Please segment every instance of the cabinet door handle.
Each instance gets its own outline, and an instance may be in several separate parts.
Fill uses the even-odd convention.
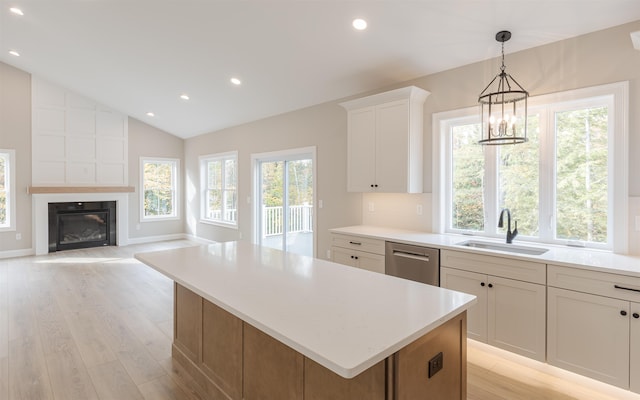
[[[485,286],[485,283],[483,282],[482,281],[480,285],[483,287]]]
[[[638,313],[634,313],[632,314],[633,318],[637,319],[640,318],[640,314]]]
[[[370,187],[373,188],[374,186],[374,184],[371,184]]]
[[[377,188],[378,186],[378,184],[376,184],[373,186]]]
[[[491,284],[490,282],[488,285],[489,288],[492,288],[493,286],[492,282]]]
[[[353,258],[357,260],[359,258],[357,256],[353,256],[355,257]]]
[[[640,289],[630,288],[629,288],[615,284],[614,283],[614,288],[617,289],[625,290],[629,291],[638,292],[640,293]]]
[[[625,310],[621,310],[620,313],[620,315],[625,316],[627,315],[627,312]]]
[[[349,243],[353,245],[363,245],[361,244],[363,243],[359,242],[350,241]]]

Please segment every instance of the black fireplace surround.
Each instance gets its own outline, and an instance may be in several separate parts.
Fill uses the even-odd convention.
[[[64,250],[116,245],[116,201],[100,201],[98,202],[76,202],[48,203],[49,233],[49,252],[54,252]]]

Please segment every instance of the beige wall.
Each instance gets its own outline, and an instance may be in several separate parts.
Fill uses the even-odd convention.
[[[31,197],[27,193],[27,188],[31,183],[31,79],[30,74],[0,62],[0,148],[7,149],[14,149],[16,154],[16,231],[0,232],[0,252],[7,252],[11,254],[22,255],[21,251],[31,249],[32,224],[31,203]],[[16,240],[16,233],[21,233],[22,239]]]
[[[184,207],[181,206],[184,202],[184,178],[184,143],[183,139],[176,137],[133,118],[129,118],[128,127],[129,141],[128,145],[129,157],[129,185],[136,188],[136,192],[129,195],[129,239],[133,242],[141,238],[150,238],[182,234],[184,230]],[[174,158],[180,160],[180,206],[180,220],[141,222],[140,215],[140,157]]]
[[[239,194],[240,230],[246,239],[251,233],[250,215],[252,207],[244,201],[251,193],[250,153],[314,145],[318,146],[318,199],[324,200],[325,208],[318,211],[317,241],[318,255],[323,258],[330,246],[327,229],[351,224],[370,223],[414,229],[431,230],[431,197],[416,195],[346,194],[346,112],[337,104],[345,98],[332,102],[186,140],[187,187],[196,187],[198,180],[197,156],[204,154],[234,150],[239,150],[240,173]],[[640,21],[628,24],[516,53],[509,53],[509,45],[506,46],[506,69],[534,96],[572,89],[628,80],[630,84],[629,124],[630,160],[629,188],[631,196],[640,196],[640,121],[638,110],[640,98],[640,51],[633,49],[629,33],[640,30]],[[414,84],[431,92],[425,103],[424,126],[425,132],[424,151],[425,157],[424,192],[431,193],[433,168],[438,168],[431,163],[432,113],[477,105],[477,95],[499,70],[498,58],[431,75],[385,88],[351,97],[352,98]],[[239,236],[237,231],[202,224],[197,222],[199,198],[192,192],[187,200],[187,228],[190,233],[212,240],[236,240]],[[423,216],[411,218],[417,204],[424,204]],[[375,202],[375,212],[368,212],[369,202]],[[394,204],[404,207],[399,214]]]
[[[252,196],[251,154],[312,146],[316,146],[316,200],[323,200],[323,208],[318,210],[316,202],[317,228],[316,226],[318,256],[324,257],[330,246],[328,228],[357,224],[361,222],[360,207],[362,194],[346,193],[346,112],[336,103],[328,103],[262,120],[211,134],[203,135],[186,140],[185,147],[185,157],[187,164],[187,232],[209,240],[221,241],[236,240],[242,235],[244,240],[252,240],[252,204],[248,204],[247,197]],[[238,193],[238,211],[239,229],[224,228],[198,222],[200,198],[197,188],[199,184],[198,156],[234,150],[238,151],[239,186]]]

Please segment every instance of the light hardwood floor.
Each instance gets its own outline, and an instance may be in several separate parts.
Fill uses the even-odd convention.
[[[46,399],[67,400],[109,399],[120,400],[161,400],[165,399],[200,400],[191,381],[181,368],[171,360],[170,352],[172,336],[173,285],[170,280],[133,259],[133,253],[193,245],[186,240],[151,244],[78,250],[55,253],[51,255],[0,260],[0,400]],[[468,400],[568,400],[573,399],[598,400],[640,400],[640,396],[470,341],[468,352]]]

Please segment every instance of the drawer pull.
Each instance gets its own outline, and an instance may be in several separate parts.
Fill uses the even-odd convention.
[[[362,243],[360,242],[349,241],[350,244],[355,245],[362,245]]]
[[[640,289],[630,288],[629,288],[622,286],[618,285],[614,285],[614,288],[617,289],[625,290],[630,291],[636,292],[640,293]]]

